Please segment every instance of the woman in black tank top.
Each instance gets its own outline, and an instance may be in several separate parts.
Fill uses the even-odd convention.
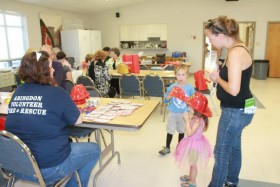
[[[250,80],[252,72],[252,59],[248,50],[245,45],[241,40],[239,34],[239,26],[235,19],[229,19],[225,16],[221,16],[214,19],[210,19],[207,23],[205,29],[205,33],[212,45],[219,49],[224,48],[228,49],[227,57],[221,68],[210,73],[209,74],[210,79],[215,83],[217,83],[217,96],[221,103],[221,116],[219,122],[214,154],[215,156],[215,163],[211,181],[208,187],[235,186],[237,186],[239,179],[238,179],[241,166],[241,135],[243,130],[251,121],[253,117],[253,114],[247,114],[244,112],[245,100],[252,98],[252,95],[250,89]]]

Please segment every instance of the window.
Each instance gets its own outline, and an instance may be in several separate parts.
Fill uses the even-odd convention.
[[[5,67],[14,65],[12,60],[17,59],[21,59],[26,49],[27,33],[26,29],[24,16],[18,13],[14,12],[0,10],[0,36],[1,40],[0,45],[0,66]]]

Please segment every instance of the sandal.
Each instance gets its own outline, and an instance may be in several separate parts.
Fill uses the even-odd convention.
[[[187,182],[183,182],[182,184],[181,182],[181,187],[196,187],[196,184],[191,184]]]
[[[182,175],[181,177],[180,175],[180,180],[183,182],[188,182],[189,180],[189,176],[187,175]]]

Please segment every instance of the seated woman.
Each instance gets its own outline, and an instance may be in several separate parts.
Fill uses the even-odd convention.
[[[89,177],[100,155],[100,149],[98,145],[92,142],[70,143],[68,138],[69,133],[68,126],[82,123],[82,117],[80,112],[68,93],[60,87],[53,86],[53,74],[52,61],[50,61],[48,53],[44,52],[31,52],[23,57],[19,68],[18,75],[26,83],[16,89],[12,97],[9,105],[9,109],[5,124],[6,130],[18,136],[30,149],[34,155],[44,179],[48,186],[49,185],[76,171],[78,171],[81,180],[82,186],[88,186]],[[21,179],[36,181],[35,177],[17,173],[16,176]],[[65,186],[70,187],[77,186],[74,174],[69,180]]]
[[[99,90],[102,96],[107,96],[109,91],[109,85],[110,87],[109,81],[111,80],[111,76],[110,76],[108,67],[109,66],[105,65],[106,53],[102,50],[98,50],[94,55],[95,62],[91,64],[91,66],[89,69],[91,70],[91,73],[89,74],[94,81],[95,83],[96,88]],[[92,68],[92,66],[93,66],[95,67]]]
[[[121,63],[122,63],[122,61],[120,57],[120,50],[117,48],[111,48],[110,51],[110,57],[111,57],[106,63],[106,64],[110,70],[112,69],[116,70],[118,65]],[[115,88],[115,89],[118,95],[119,93],[120,95],[119,80],[120,79],[112,79],[111,82],[111,87]]]
[[[71,65],[67,62],[66,58],[66,54],[62,51],[59,51],[56,55],[57,61],[58,61],[62,64],[64,72],[65,72],[66,78],[66,79],[71,81],[72,82],[73,82],[72,73]]]
[[[90,53],[89,53],[85,56],[85,60],[83,61],[82,62],[82,68],[84,72],[86,72],[91,63],[94,61],[94,54]]]
[[[104,47],[103,50],[105,53],[106,54],[105,63],[111,58],[110,55],[110,47]]]

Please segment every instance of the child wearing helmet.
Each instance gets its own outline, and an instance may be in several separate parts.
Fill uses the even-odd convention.
[[[176,148],[176,151],[174,156],[176,161],[182,166],[189,166],[189,175],[184,175],[180,177],[182,187],[196,187],[197,165],[205,166],[212,155],[212,148],[209,142],[203,134],[203,131],[207,130],[208,124],[208,117],[212,117],[212,113],[208,107],[208,101],[206,97],[202,94],[196,91],[195,94],[187,99],[187,103],[191,108],[191,112],[189,113],[184,113],[184,117],[186,124],[186,136],[179,143]],[[193,113],[193,115],[190,120],[190,114]]]

